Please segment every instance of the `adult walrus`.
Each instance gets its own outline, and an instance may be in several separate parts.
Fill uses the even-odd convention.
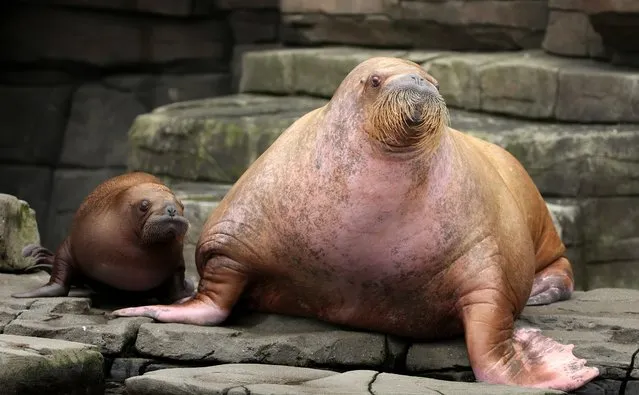
[[[373,58],[363,62],[348,74],[328,104],[307,114],[290,126],[237,182],[206,222],[197,246],[196,261],[201,278],[197,295],[181,305],[136,307],[114,311],[117,316],[149,316],[159,321],[211,325],[222,323],[241,296],[257,311],[315,317],[329,322],[429,341],[464,332],[470,362],[476,377],[485,382],[571,390],[598,376],[598,370],[572,354],[572,346],[562,345],[532,329],[514,329],[514,321],[526,304],[544,304],[569,298],[574,287],[571,267],[542,197],[520,163],[501,148],[448,127],[448,112],[434,79],[415,63],[393,58]]]
[[[192,295],[193,285],[184,279],[185,265],[183,255],[183,239],[189,225],[183,214],[183,206],[171,190],[155,177],[146,173],[134,172],[117,176],[103,182],[86,197],[76,213],[68,236],[54,254],[47,249],[36,245],[28,245],[23,250],[23,255],[36,257],[36,265],[51,265],[50,282],[32,291],[11,295],[16,298],[66,296],[72,284],[84,284],[101,291],[110,290],[130,291],[155,297],[164,303],[172,303]]]

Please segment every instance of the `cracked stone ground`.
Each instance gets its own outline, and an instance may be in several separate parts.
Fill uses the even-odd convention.
[[[48,279],[46,272],[26,275],[0,274],[0,382],[9,384],[9,393],[39,393],[36,383],[46,383],[47,393],[66,393],[75,386],[90,389],[83,393],[132,394],[339,394],[451,394],[456,393],[493,394],[519,393],[534,394],[557,393],[552,391],[513,388],[474,383],[463,340],[426,343],[410,343],[398,338],[377,333],[355,331],[312,320],[265,314],[236,315],[225,326],[215,327],[155,323],[149,318],[111,318],[106,313],[115,308],[78,290],[64,298],[13,299],[9,295],[13,292],[35,287]],[[639,370],[633,366],[639,343],[639,290],[617,289],[599,289],[586,292],[576,292],[571,300],[547,306],[528,306],[517,324],[541,328],[543,333],[563,343],[575,343],[575,354],[600,369],[601,375],[576,393],[619,394],[639,394]]]

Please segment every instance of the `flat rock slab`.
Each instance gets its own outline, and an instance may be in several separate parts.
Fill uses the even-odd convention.
[[[276,315],[252,314],[248,316],[237,317],[235,322],[228,322],[225,326],[207,327],[179,324],[145,324],[140,327],[135,347],[144,356],[154,358],[194,362],[225,363],[253,362],[302,366],[358,366],[375,367],[382,366],[393,357],[386,347],[386,338],[384,334],[354,331],[313,320]],[[179,342],[173,342],[178,338],[183,340]]]
[[[0,284],[12,284],[0,289],[0,318],[4,324],[4,335],[24,335],[50,340],[57,344],[68,344],[57,339],[86,343],[87,350],[102,353],[107,364],[107,380],[121,382],[130,377],[160,370],[157,374],[147,376],[163,380],[162,373],[171,368],[200,367],[223,364],[259,364],[267,369],[269,365],[283,365],[301,368],[355,371],[354,376],[330,376],[344,385],[341,392],[358,393],[360,383],[367,383],[364,371],[394,373],[465,382],[474,380],[463,339],[421,343],[378,333],[355,330],[309,319],[270,314],[235,312],[223,326],[209,327],[179,324],[155,323],[149,318],[114,318],[108,315],[110,308],[97,307],[99,302],[95,297],[83,296],[78,290],[73,296],[60,298],[12,299],[10,293],[23,287],[33,286],[39,275],[0,274]],[[540,328],[544,334],[566,344],[575,344],[574,354],[600,369],[600,377],[583,387],[588,393],[617,394],[623,381],[629,379],[627,390],[631,389],[633,383],[639,383],[639,369],[632,365],[633,355],[639,347],[639,290],[621,289],[597,289],[585,292],[575,292],[572,299],[547,306],[528,306],[518,320],[516,325]],[[415,378],[415,383],[403,377],[401,384],[391,380],[385,388],[386,373],[377,376],[375,382],[383,393],[393,393],[388,386],[398,386],[394,393],[419,393],[417,388],[443,391]],[[272,385],[292,384],[261,379],[247,383],[255,386],[255,392],[288,393],[281,388]],[[289,392],[314,390],[305,383],[303,388],[293,388]],[[320,386],[316,393],[326,393],[326,388]],[[321,378],[317,377],[300,380],[306,382]],[[121,387],[115,386],[110,391],[120,391]],[[0,365],[4,359],[0,351]]]
[[[365,395],[402,394],[433,394],[448,395],[464,393],[481,394],[527,394],[532,395],[561,394],[561,391],[540,390],[496,385],[461,383],[395,374],[381,373],[371,370],[355,370],[342,373],[326,370],[272,365],[250,364],[229,364],[211,367],[171,369],[147,373],[141,376],[131,378],[126,381],[127,395],[175,395],[188,393],[194,395],[212,395],[217,394],[240,395],[277,395],[300,394],[304,395],[337,394]]]
[[[0,338],[0,382],[2,386],[1,393],[6,394],[80,394],[87,395],[104,393],[103,357],[95,346],[74,342],[23,336],[18,336],[2,334]]]
[[[639,113],[636,109],[639,89],[639,73],[587,60],[556,57],[538,50],[509,52],[481,52],[376,50],[354,47],[325,47],[321,48],[275,49],[244,54],[240,91],[244,93],[259,93],[292,95],[297,94],[329,98],[346,75],[361,61],[376,56],[390,56],[408,59],[420,64],[439,81],[442,94],[450,107],[513,115],[524,118],[584,122],[639,122]]]

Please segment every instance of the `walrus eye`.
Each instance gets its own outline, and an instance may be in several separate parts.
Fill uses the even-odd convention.
[[[147,200],[143,200],[140,204],[139,209],[143,212],[145,212],[149,210],[150,206],[150,202]]]
[[[371,86],[374,87],[378,87],[381,83],[381,79],[379,76],[375,75],[374,74],[371,78]]]

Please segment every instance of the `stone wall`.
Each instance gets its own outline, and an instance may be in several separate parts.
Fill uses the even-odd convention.
[[[136,116],[168,103],[229,94],[235,81],[233,55],[237,48],[268,46],[277,41],[278,21],[277,1],[223,0],[84,1],[80,0],[20,0],[3,2],[0,8],[0,116],[4,143],[0,145],[0,191],[26,199],[36,211],[43,243],[53,248],[63,239],[73,214],[83,197],[100,182],[126,169],[127,132]]]
[[[43,243],[53,248],[64,237],[73,214],[83,197],[99,182],[126,169],[127,131],[138,115],[166,104],[224,95],[239,91],[280,95],[304,95],[327,98],[360,55],[348,48],[314,57],[292,52],[288,61],[266,55],[261,60],[247,62],[241,87],[241,60],[245,53],[283,47],[355,46],[382,49],[393,56],[407,56],[423,65],[441,81],[442,92],[452,108],[551,122],[598,123],[638,123],[639,73],[615,65],[635,65],[636,40],[629,39],[639,26],[637,7],[630,1],[534,0],[356,0],[352,1],[278,0],[94,0],[16,0],[0,4],[0,117],[6,138],[0,148],[0,191],[26,199],[37,212]],[[606,176],[611,168],[633,181],[635,159],[629,146],[626,160],[587,157],[592,146],[605,151],[609,145],[594,146],[586,135],[578,164],[573,161],[570,172],[544,179],[529,167],[547,198],[624,199],[621,206],[605,201],[621,219],[636,218],[624,214],[636,201],[635,183],[615,184],[618,178]],[[232,153],[221,143],[210,149],[222,157],[225,165],[255,159]],[[612,221],[611,227],[625,227],[614,240],[634,240],[636,227],[622,225],[629,221]],[[590,168],[600,169],[592,188],[568,174],[587,174]],[[171,173],[213,171],[205,166],[190,169],[170,162]],[[621,253],[605,257],[605,261],[636,262],[636,255]],[[583,212],[600,210],[602,202],[586,205]],[[556,152],[565,154],[562,144],[573,140],[564,137]],[[540,158],[554,159],[548,153],[540,151]],[[150,150],[133,155],[153,155],[158,153]],[[606,142],[620,137],[607,133]],[[583,234],[600,239],[592,230]],[[519,149],[523,158],[530,146]],[[544,191],[548,179],[553,188]],[[596,59],[578,61],[574,57]]]
[[[318,46],[323,45],[353,45],[380,48],[467,50],[515,50],[539,48],[556,55],[591,58],[619,64],[638,66],[639,45],[635,38],[639,32],[639,2],[624,0],[591,1],[587,0],[361,0],[349,1],[281,0],[282,25],[281,40],[286,45]]]

